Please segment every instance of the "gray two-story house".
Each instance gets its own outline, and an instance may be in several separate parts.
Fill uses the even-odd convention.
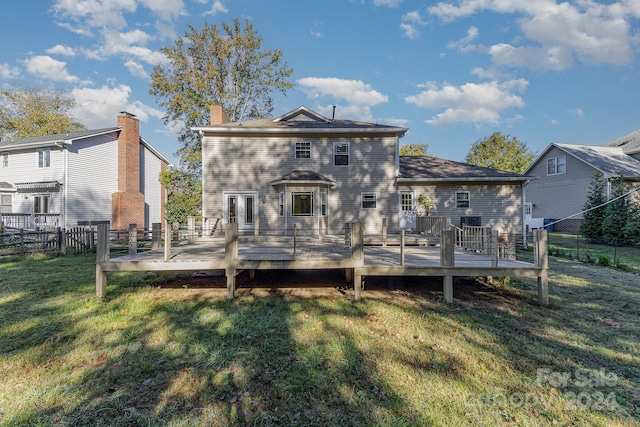
[[[415,228],[416,203],[419,196],[424,195],[434,200],[434,215],[448,216],[455,225],[471,217],[477,225],[492,225],[504,232],[511,228],[521,234],[523,225],[522,186],[528,180],[526,176],[430,158],[403,159],[398,156],[400,141],[407,128],[325,117],[305,107],[300,107],[278,118],[233,123],[229,123],[221,106],[212,106],[211,111],[211,125],[193,128],[202,139],[203,197],[202,214],[209,229],[222,230],[225,223],[235,222],[242,231],[262,234],[291,235],[294,227],[302,234],[341,234],[346,222],[360,221],[366,234],[380,234],[382,222],[386,219],[389,232]]]
[[[167,158],[140,136],[138,118],[123,111],[117,118],[117,126],[112,127],[17,139],[5,139],[0,142],[0,215],[7,226],[26,228],[69,228],[99,222],[108,222],[113,229],[125,229],[131,224],[136,224],[140,228],[149,228],[154,222],[164,222],[165,212],[165,190],[159,179],[160,173],[172,164]]]

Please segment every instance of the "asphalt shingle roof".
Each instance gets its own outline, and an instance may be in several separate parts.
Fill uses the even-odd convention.
[[[489,168],[428,156],[400,156],[400,179],[427,180],[502,180],[518,180],[525,181],[530,178],[526,175]]]
[[[625,177],[640,177],[640,162],[624,153],[624,149],[619,146],[598,146],[558,143],[552,144],[569,154],[602,172],[610,175],[614,175],[621,171]]]
[[[602,144],[603,147],[617,147],[622,148],[625,154],[631,154],[640,153],[640,130],[637,130]]]
[[[5,147],[16,147],[20,145],[26,145],[31,144],[64,141],[64,140],[84,138],[92,135],[105,133],[113,131],[118,131],[120,127],[113,127],[107,128],[89,130],[85,130],[62,133],[42,136],[22,138],[12,139],[3,139],[0,143],[0,148]]]

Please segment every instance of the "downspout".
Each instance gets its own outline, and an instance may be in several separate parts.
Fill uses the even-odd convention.
[[[71,140],[65,140],[62,145],[63,155],[63,201],[62,224],[62,228],[68,229],[67,218],[68,203],[69,191],[68,187],[69,161],[67,145],[71,144]]]
[[[527,180],[522,183],[522,198],[523,202],[522,209],[522,224],[523,246],[527,249],[527,243],[526,208],[527,203],[526,192],[526,187],[530,182],[530,180]],[[533,217],[533,210],[532,215]]]

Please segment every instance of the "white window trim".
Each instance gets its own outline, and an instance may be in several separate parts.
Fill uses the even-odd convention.
[[[351,161],[350,142],[334,142],[333,147],[333,154],[332,152],[333,160],[333,166],[336,167],[348,167],[351,165]],[[347,155],[347,164],[345,165],[340,165],[336,164],[336,156],[338,155],[343,156]],[[338,145],[346,145],[347,149],[347,153],[345,154],[343,153],[339,154],[336,152]]]
[[[51,166],[51,149],[49,148],[44,148],[42,149],[38,149],[37,152],[38,153],[37,164],[38,168],[41,169],[47,168]],[[45,164],[45,157],[44,153],[46,152],[47,153],[46,160],[48,160],[48,164]],[[42,158],[42,166],[40,166],[41,161],[40,161]]]
[[[456,209],[467,209],[471,207],[470,192],[471,191],[467,191],[464,190],[460,191],[456,191],[455,194],[455,205]],[[459,200],[458,195],[463,193],[467,193],[467,197],[468,198]],[[464,201],[468,203],[468,206],[462,207],[463,206],[458,206],[458,201]]]
[[[558,156],[547,159],[547,176],[566,174],[566,170],[567,166],[566,161],[566,156]],[[564,164],[564,171],[560,172],[558,172],[558,159],[564,159],[563,166]],[[554,171],[553,173],[549,173],[549,163],[552,162],[553,160],[554,167]]]
[[[291,195],[292,199],[291,214],[292,217],[311,217],[315,216],[314,213],[314,191],[301,191],[299,192],[292,192]],[[305,214],[295,214],[295,197],[299,195],[306,195],[311,197],[311,211],[309,214],[303,213]]]
[[[9,158],[9,153],[7,152],[3,152],[2,154],[1,152],[2,162],[2,167],[4,168],[8,168]]]
[[[297,160],[311,160],[312,158],[312,143],[309,141],[300,141],[294,143],[294,158]],[[307,152],[309,153],[309,157],[298,157],[298,152]],[[309,148],[299,148],[298,144],[308,144]]]
[[[362,192],[361,195],[361,210],[376,210],[377,208],[377,193],[373,192]],[[374,206],[375,207],[365,207],[364,205],[365,201],[368,202],[373,202]],[[372,197],[371,199],[367,200],[364,199],[367,197]]]

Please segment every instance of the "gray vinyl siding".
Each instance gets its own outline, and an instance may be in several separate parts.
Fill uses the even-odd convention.
[[[148,149],[141,145],[141,167],[140,174],[141,178],[140,191],[145,195],[145,227],[150,228],[152,224],[161,222],[161,217],[162,201],[164,197],[163,191],[159,179],[162,163],[160,159]]]
[[[532,218],[562,219],[582,211],[587,197],[589,185],[596,171],[590,166],[558,149],[554,146],[545,157],[540,160],[528,174],[535,178],[525,187],[526,201],[533,203]],[[554,157],[562,156],[566,156],[566,173],[557,175],[547,175],[547,159]],[[581,219],[583,215],[579,215],[572,218]]]
[[[284,186],[272,187],[271,182],[295,170],[311,170],[335,182],[336,186],[328,189],[328,215],[326,219],[326,233],[341,233],[345,222],[363,221],[366,233],[380,232],[383,217],[389,218],[390,230],[397,229],[398,211],[397,190],[394,185],[396,137],[362,138],[345,137],[283,136],[266,135],[262,137],[253,136],[249,138],[205,136],[203,144],[203,169],[204,173],[203,198],[203,216],[213,218],[223,218],[223,192],[258,191],[259,232],[278,234],[289,232],[295,222],[307,227],[316,227],[312,232],[317,232],[317,219],[292,217],[290,207],[285,210],[286,218],[279,216],[279,192],[284,190]],[[350,166],[333,166],[333,142],[350,142]],[[377,210],[362,210],[360,196],[362,192],[375,192],[377,196]],[[295,159],[295,142],[311,142],[311,159]],[[305,191],[300,187],[287,186],[285,199],[289,205],[292,191]],[[319,201],[318,188],[313,184],[314,197]]]
[[[112,207],[111,194],[117,190],[118,166],[116,133],[77,141],[69,146],[69,180],[68,184],[67,227],[76,227],[78,221],[111,221]]]
[[[518,183],[501,182],[477,183],[462,182],[460,183],[443,183],[424,185],[402,185],[399,189],[403,191],[414,190],[416,199],[421,195],[426,196],[436,204],[429,215],[449,217],[453,225],[460,227],[460,218],[464,216],[481,216],[481,226],[490,226],[500,232],[506,232],[512,229],[517,233],[521,233],[523,229],[523,218],[522,185]],[[469,191],[469,208],[457,208],[455,194],[460,191]]]

